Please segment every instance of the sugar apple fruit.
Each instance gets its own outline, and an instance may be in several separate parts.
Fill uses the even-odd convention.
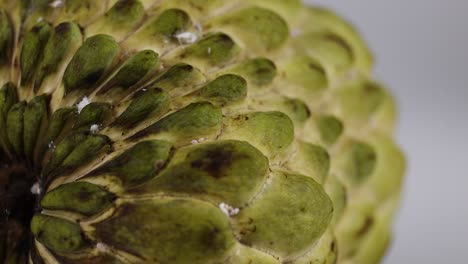
[[[391,95],[371,77],[372,56],[356,31],[346,22],[325,9],[305,6],[298,0],[0,0],[0,227],[0,263],[48,263],[269,264],[367,264],[379,262],[390,240],[390,226],[398,201],[405,159],[392,139],[395,118],[395,106]]]

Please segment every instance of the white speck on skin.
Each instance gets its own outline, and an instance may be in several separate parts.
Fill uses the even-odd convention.
[[[197,140],[196,139],[192,140],[191,143],[193,145],[201,143],[206,140],[205,138],[201,138]]]
[[[49,5],[54,8],[57,8],[62,6],[63,5],[63,1],[61,0],[56,0],[52,2],[49,4]]]
[[[90,131],[92,134],[97,134],[100,130],[100,126],[97,124],[93,124],[92,126],[91,124]]]
[[[195,26],[196,29],[201,32],[203,31],[203,28],[201,24],[200,23],[196,23]]]
[[[180,44],[191,44],[196,42],[198,38],[198,37],[195,33],[191,32],[183,32],[175,35]]]
[[[220,210],[226,215],[229,217],[237,215],[240,211],[240,209],[239,208],[235,208],[229,205],[224,203],[220,203],[219,206]]]
[[[212,48],[210,47],[208,47],[208,54],[212,55],[211,54],[212,52]]]
[[[31,193],[37,195],[39,195],[41,192],[41,188],[39,183],[37,182],[35,183],[34,183],[30,189]]]
[[[96,249],[101,252],[106,251],[107,247],[106,245],[100,242],[99,241],[96,245]]]
[[[39,17],[36,22],[38,22],[38,23],[42,21],[43,21],[43,17]]]
[[[53,141],[50,141],[48,144],[48,148],[52,150],[53,151],[54,151],[56,147]]]
[[[148,90],[145,88],[143,88],[142,91],[145,92]]]
[[[291,32],[291,36],[293,37],[297,37],[301,35],[302,33],[302,31],[301,30],[296,28],[295,30],[294,28]]]
[[[91,103],[91,102],[88,97],[84,96],[86,97],[81,98],[83,99],[76,105],[76,107],[79,114],[83,109],[85,107]]]

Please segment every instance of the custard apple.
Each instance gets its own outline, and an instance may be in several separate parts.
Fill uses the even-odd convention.
[[[8,264],[145,263],[172,264],[374,264],[380,261],[391,239],[391,223],[398,204],[405,161],[393,138],[396,113],[394,99],[372,76],[372,56],[357,32],[345,21],[326,9],[307,6],[296,0],[0,0],[0,193],[0,262]]]

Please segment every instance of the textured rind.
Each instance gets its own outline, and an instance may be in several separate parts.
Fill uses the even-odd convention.
[[[0,166],[13,159],[23,162],[37,174],[42,192],[38,204],[44,209],[33,217],[29,232],[34,245],[29,254],[16,250],[16,243],[6,240],[7,233],[0,227],[1,242],[0,262],[8,263],[21,259],[36,263],[127,263],[334,264],[374,264],[380,261],[390,240],[392,217],[397,207],[405,160],[392,138],[396,113],[393,97],[372,78],[372,55],[357,32],[347,22],[324,8],[306,7],[298,0],[159,0],[34,0],[14,1],[0,0],[0,145]]]

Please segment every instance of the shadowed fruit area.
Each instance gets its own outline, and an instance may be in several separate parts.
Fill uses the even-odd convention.
[[[28,0],[14,1],[0,0],[0,263],[11,264],[115,264],[119,263],[196,264],[377,264],[391,241],[391,225],[398,201],[405,164],[403,156],[393,140],[396,112],[393,97],[372,76],[372,55],[358,33],[345,21],[328,10],[305,6],[298,0]]]

